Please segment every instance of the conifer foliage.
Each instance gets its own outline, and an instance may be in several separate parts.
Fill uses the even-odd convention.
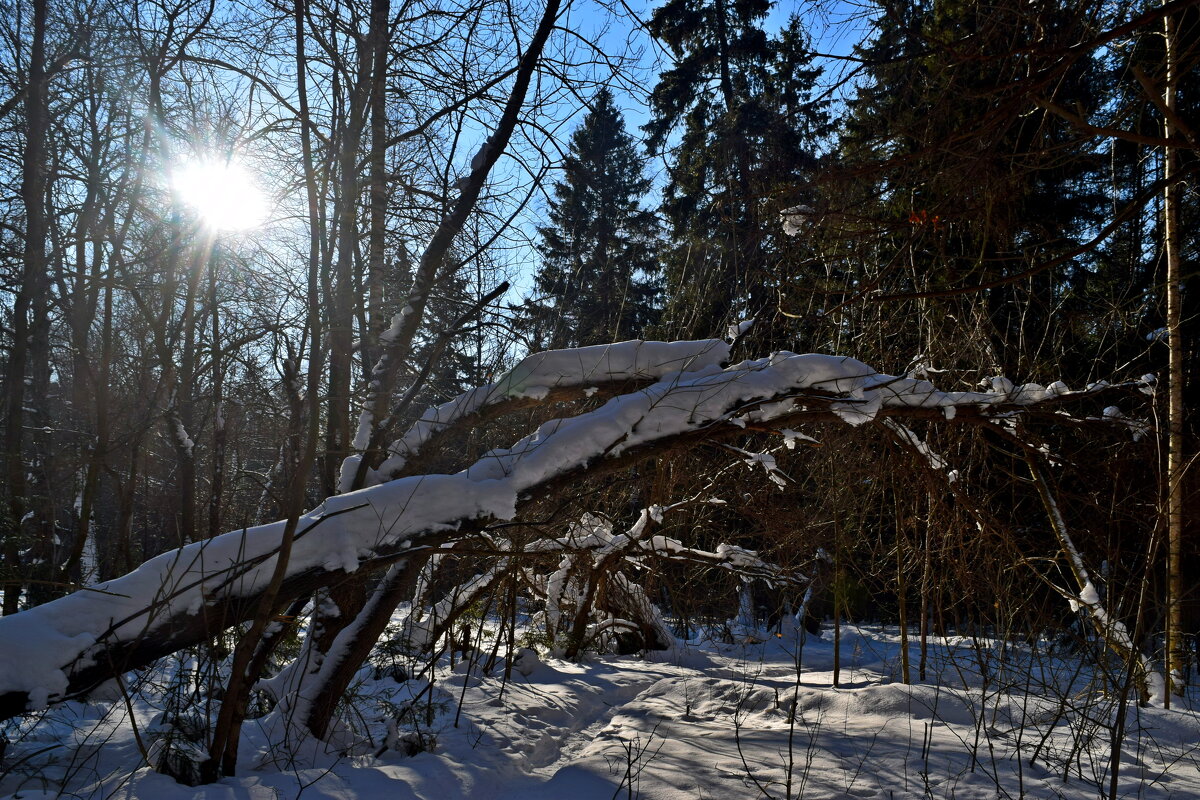
[[[783,251],[787,248],[779,222],[780,209],[812,201],[808,188],[817,167],[818,143],[830,130],[825,102],[812,95],[821,70],[815,66],[804,29],[795,17],[778,36],[768,36],[762,26],[771,4],[763,0],[671,0],[655,11],[648,29],[672,54],[674,65],[662,73],[651,98],[651,121],[645,126],[652,150],[666,150],[669,178],[664,197],[664,213],[670,223],[671,248],[665,258],[668,301],[664,323],[664,336],[720,334],[735,317],[759,316],[774,305]]]
[[[653,319],[657,292],[657,257],[655,241],[660,228],[654,212],[641,208],[641,200],[650,191],[651,181],[645,177],[636,141],[627,131],[609,90],[601,88],[579,128],[574,133],[549,205],[549,224],[539,228],[542,265],[535,279],[535,296],[524,305],[535,347],[565,348],[632,339]]]

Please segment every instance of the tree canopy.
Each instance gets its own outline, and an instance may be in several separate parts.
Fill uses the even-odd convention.
[[[640,206],[652,186],[645,174],[637,143],[627,131],[610,90],[601,88],[574,134],[561,166],[562,177],[554,182],[547,215],[550,224],[539,227],[541,265],[533,280],[536,299],[527,304],[531,340],[539,348],[560,349],[636,338],[656,317],[658,289],[657,236],[660,228],[655,213]]]

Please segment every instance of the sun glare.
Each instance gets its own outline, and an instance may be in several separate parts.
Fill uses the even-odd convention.
[[[197,160],[183,165],[172,175],[172,186],[179,199],[195,213],[204,226],[216,231],[235,231],[251,229],[261,224],[267,216],[267,203],[265,195],[255,183],[250,172],[239,163],[216,160]]]

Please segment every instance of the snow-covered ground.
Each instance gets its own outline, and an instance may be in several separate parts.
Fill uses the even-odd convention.
[[[667,655],[591,657],[577,664],[525,653],[513,663],[506,682],[503,661],[486,675],[471,661],[441,662],[432,687],[423,679],[398,682],[382,672],[365,671],[351,701],[355,742],[349,753],[327,752],[327,746],[309,741],[291,751],[269,745],[273,715],[246,724],[239,775],[205,787],[186,787],[146,768],[137,739],[155,757],[164,731],[153,694],[133,699],[137,738],[121,696],[55,708],[36,726],[9,726],[0,797],[100,797],[178,800],[185,798],[337,798],[549,800],[717,798],[1089,798],[1109,796],[1117,704],[1086,655],[1069,650],[956,637],[931,641],[926,682],[917,682],[918,646],[910,642],[914,686],[902,684],[898,631],[854,627],[842,630],[840,688],[832,688],[833,637],[808,637],[800,651],[792,639],[774,638],[763,644],[690,643]],[[1200,798],[1200,716],[1188,704],[1169,710],[1126,706],[1117,796],[1135,798]],[[180,730],[203,709],[193,700],[181,712]],[[430,750],[406,755],[414,742],[424,742]],[[159,680],[180,672],[158,671]]]

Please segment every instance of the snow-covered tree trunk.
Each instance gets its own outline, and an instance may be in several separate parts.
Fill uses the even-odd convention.
[[[129,574],[0,620],[0,718],[86,692],[107,678],[204,639],[257,613],[265,595],[282,604],[364,570],[380,570],[518,517],[524,507],[559,494],[586,477],[608,475],[650,457],[712,441],[745,437],[747,428],[789,430],[811,421],[843,420],[856,425],[877,417],[925,417],[961,424],[990,424],[998,416],[1040,416],[1059,422],[1074,420],[1063,406],[1099,392],[1052,392],[1031,385],[990,392],[942,392],[926,381],[884,375],[851,358],[783,353],[722,367],[728,348],[721,342],[633,343],[536,355],[490,387],[480,387],[428,412],[390,449],[392,462],[374,473],[379,485],[330,499],[298,520],[287,560],[279,562],[280,546],[290,541],[283,521],[232,532],[162,554]],[[575,416],[550,420],[509,447],[495,449],[465,468],[450,466],[446,474],[422,474],[388,480],[389,475],[421,462],[423,445],[460,433],[510,402],[519,405],[566,387],[598,388],[630,385],[641,387]],[[355,640],[353,653],[367,652],[374,640]],[[675,550],[666,539],[653,550]],[[1110,419],[1095,416],[1090,424],[1108,424]],[[713,554],[726,562],[738,553]],[[368,632],[365,619],[354,626]]]

